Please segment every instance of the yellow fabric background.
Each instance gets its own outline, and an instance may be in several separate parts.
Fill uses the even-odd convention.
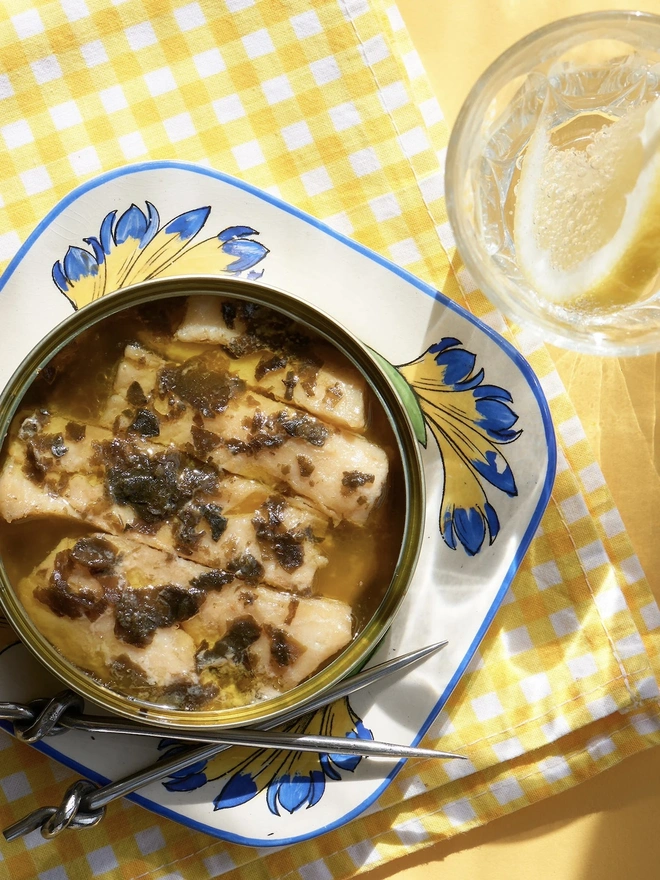
[[[554,875],[562,880],[616,880],[622,876],[654,877],[660,860],[660,839],[656,833],[660,802],[660,749],[652,749],[563,794],[464,835],[398,861],[395,866],[375,870],[372,880],[413,880],[442,871],[450,872],[454,880],[486,876],[494,879],[521,880],[537,872],[539,865],[551,864]],[[657,356],[623,359],[591,357],[549,347],[549,352],[571,398],[655,596],[660,600],[660,551],[656,537],[658,505],[660,501],[660,458],[658,412],[660,381]],[[461,4],[427,3],[422,0],[398,0],[399,7],[450,128],[472,84],[497,55],[531,31],[561,17],[604,9],[641,8],[632,4],[577,0],[538,0],[532,4],[502,0],[466,0]],[[660,15],[659,0],[648,0],[641,9]]]
[[[0,256],[6,260],[56,200],[92,174],[139,158],[176,158],[206,162],[276,193],[392,259],[412,239],[418,251],[405,267],[434,284],[502,332],[510,332],[485,298],[469,282],[451,245],[440,184],[447,129],[395,5],[384,0],[330,0],[314,3],[236,0],[182,3],[65,0],[40,4],[16,3],[0,12],[1,133],[6,150],[0,177]],[[48,880],[97,874],[111,878],[242,877],[341,878],[355,875],[563,791],[660,740],[656,681],[660,649],[651,594],[550,353],[513,329],[513,336],[546,386],[560,440],[560,467],[551,505],[508,597],[465,677],[426,739],[469,755],[468,775],[457,779],[452,765],[409,764],[380,798],[379,810],[309,843],[270,852],[227,845],[155,817],[129,804],[114,805],[102,825],[83,834],[68,834],[43,847],[39,836],[0,848],[10,876]],[[8,740],[2,753],[0,820],[4,825],[38,805],[57,802],[71,774],[31,750]],[[361,124],[338,131],[331,112],[350,101]],[[400,211],[378,224],[370,201],[392,194]],[[494,695],[502,708],[486,720],[474,701]],[[539,699],[528,700],[522,683],[544,675]],[[244,112],[228,114],[222,101],[230,94]],[[302,134],[304,149],[289,145]]]

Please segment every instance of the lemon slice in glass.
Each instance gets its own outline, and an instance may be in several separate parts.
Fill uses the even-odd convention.
[[[629,304],[649,294],[660,271],[660,98],[630,109],[616,121],[608,121],[579,145],[561,146],[561,129],[552,131],[542,122],[536,127],[526,150],[516,194],[514,221],[514,240],[518,265],[529,283],[540,296],[553,303],[598,310]]]

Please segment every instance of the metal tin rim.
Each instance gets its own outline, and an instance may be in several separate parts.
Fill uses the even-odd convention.
[[[158,706],[121,695],[98,682],[64,658],[35,627],[13,590],[3,562],[0,557],[0,606],[26,646],[48,670],[88,699],[119,715],[174,729],[218,728],[270,721],[296,707],[303,713],[305,703],[357,669],[366,661],[390,626],[410,585],[421,548],[425,505],[425,488],[419,446],[407,412],[393,385],[370,352],[353,334],[324,312],[282,290],[258,283],[215,276],[178,276],[142,282],[106,295],[68,317],[39,342],[18,367],[0,394],[0,443],[4,444],[10,423],[27,389],[50,359],[79,333],[106,318],[132,306],[178,296],[204,294],[245,299],[265,305],[282,312],[307,325],[338,348],[363,374],[386,413],[401,455],[405,487],[406,507],[401,548],[390,583],[378,608],[355,640],[330,664],[301,684],[277,697],[234,709],[208,710],[179,710]]]

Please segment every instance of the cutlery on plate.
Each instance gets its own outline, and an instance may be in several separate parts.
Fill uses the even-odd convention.
[[[39,808],[3,831],[6,840],[13,840],[40,827],[43,837],[52,838],[68,827],[77,828],[94,826],[103,818],[107,804],[174,773],[200,760],[207,760],[235,744],[255,747],[404,758],[411,757],[463,759],[460,755],[432,750],[350,738],[301,735],[281,732],[267,733],[273,728],[334,702],[414,664],[445,647],[448,642],[442,641],[374,666],[336,684],[327,691],[307,703],[303,711],[293,710],[255,729],[241,729],[209,733],[177,731],[172,739],[202,741],[206,744],[193,748],[102,787],[83,779],[77,780],[67,790],[60,805]],[[110,718],[81,716],[74,710],[82,705],[81,699],[69,690],[45,705],[41,700],[29,707],[14,703],[0,703],[0,717],[13,721],[19,735],[29,742],[35,742],[47,735],[61,733],[68,729],[94,730],[101,732],[165,737],[167,732],[163,729],[146,727]]]
[[[461,756],[431,749],[426,749],[370,740],[324,735],[312,735],[278,731],[271,733],[263,729],[239,728],[239,729],[205,733],[200,731],[177,731],[173,739],[186,742],[216,743],[227,747],[234,745],[270,749],[278,749],[380,757],[409,758],[457,758]],[[67,729],[95,733],[134,735],[164,739],[163,728],[147,727],[134,722],[100,716],[85,716],[77,717],[66,714],[58,722]]]

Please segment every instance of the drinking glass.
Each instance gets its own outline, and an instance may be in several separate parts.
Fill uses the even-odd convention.
[[[446,196],[449,218],[461,257],[477,283],[496,306],[518,324],[533,329],[547,342],[588,353],[619,355],[641,354],[660,350],[660,276],[650,283],[640,298],[632,303],[604,308],[553,303],[543,297],[522,272],[517,262],[513,226],[517,185],[527,145],[539,121],[552,111],[552,130],[566,132],[562,147],[578,147],[598,129],[624,115],[632,107],[650,103],[660,96],[660,17],[648,13],[614,11],[579,15],[558,21],[529,34],[502,54],[482,75],[465,100],[451,135],[446,162]]]

